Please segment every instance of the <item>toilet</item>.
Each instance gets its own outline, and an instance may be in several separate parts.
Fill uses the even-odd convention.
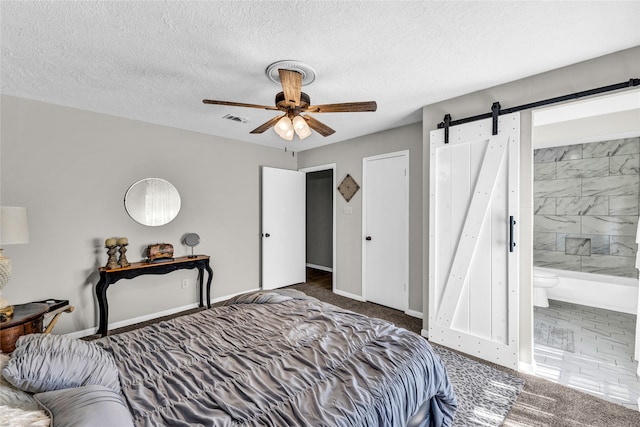
[[[533,305],[539,307],[549,307],[547,292],[547,289],[556,286],[559,281],[559,275],[539,269],[534,267],[533,270]]]

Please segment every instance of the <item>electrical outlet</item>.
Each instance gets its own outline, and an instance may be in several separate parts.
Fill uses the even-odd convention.
[[[189,284],[188,279],[187,280],[186,278],[182,280],[181,288],[184,289],[188,288]]]

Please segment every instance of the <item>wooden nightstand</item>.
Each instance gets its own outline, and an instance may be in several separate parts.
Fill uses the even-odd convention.
[[[0,323],[0,350],[4,353],[11,353],[15,348],[16,341],[19,337],[27,334],[43,332],[43,324],[44,314],[48,312],[49,308],[48,304],[34,303],[28,303],[14,306],[14,314],[11,319],[5,321]]]

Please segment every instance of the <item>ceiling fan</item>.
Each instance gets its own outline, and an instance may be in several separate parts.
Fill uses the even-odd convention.
[[[279,68],[278,72],[283,91],[275,95],[275,106],[270,106],[215,100],[203,99],[203,103],[283,111],[284,115],[274,117],[249,133],[260,134],[273,127],[280,137],[286,140],[292,140],[295,132],[299,138],[303,139],[311,135],[311,129],[326,137],[334,133],[333,129],[319,121],[310,115],[301,113],[326,113],[349,112],[372,112],[377,110],[376,101],[342,103],[318,105],[311,105],[310,96],[301,91],[302,83],[302,74],[294,70]]]

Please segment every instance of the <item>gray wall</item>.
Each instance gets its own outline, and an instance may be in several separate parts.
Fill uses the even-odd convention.
[[[306,174],[306,263],[318,266],[326,267],[330,269],[333,267],[333,197],[334,193],[333,188],[333,170],[324,170],[322,171],[310,172]]]
[[[500,101],[502,108],[506,108],[626,81],[632,78],[638,78],[640,59],[640,46],[608,55],[477,92],[425,106],[423,110],[424,142],[424,152],[429,153],[429,131],[434,130],[446,114],[451,114],[454,120],[489,112],[493,102]],[[533,181],[533,162],[531,110],[521,111],[520,190],[520,243],[519,247],[520,279],[519,333],[520,347],[519,360],[527,365],[533,363],[532,344],[532,328],[533,314],[531,293],[533,199],[532,191]],[[424,235],[423,258],[424,312],[428,312],[428,218],[425,214],[423,223]],[[429,180],[428,166],[429,162],[428,153],[424,157],[423,192],[423,212],[429,212],[428,202]],[[428,316],[424,315],[424,329],[428,330]]]
[[[364,157],[405,150],[410,151],[409,254],[409,310],[422,313],[422,193],[421,189],[422,171],[422,129],[419,123],[357,138],[348,141],[300,152],[298,158],[300,168],[336,163],[336,186],[349,174],[362,186],[362,162]],[[335,268],[336,280],[336,289],[356,296],[362,296],[362,189],[347,203],[340,193],[334,189],[336,200],[336,264]],[[345,207],[352,207],[352,214],[345,213]]]
[[[636,236],[639,208],[640,174],[640,137],[629,138],[545,148],[534,150],[534,266],[626,277],[638,277],[638,271],[635,267],[636,246]]]
[[[197,232],[202,238],[195,252],[211,255],[214,274],[212,297],[223,296],[257,288],[259,281],[259,166],[264,165],[296,170],[297,159],[281,150],[100,114],[7,96],[1,96],[1,204],[11,206],[27,206],[32,240],[29,244],[7,246],[4,253],[13,260],[14,275],[3,294],[11,301],[20,303],[47,298],[68,298],[77,309],[74,313],[62,315],[54,331],[63,333],[87,329],[97,325],[97,313],[94,294],[98,267],[106,264],[105,237],[129,237],[128,260],[141,260],[143,249],[150,243],[166,242],[174,244],[176,255],[187,255],[190,251],[179,242],[185,232]],[[109,288],[110,322],[121,321],[196,303],[195,270],[182,270],[163,276],[144,276],[116,283]],[[132,183],[144,177],[163,177],[177,186],[182,198],[182,209],[174,221],[163,227],[145,227],[128,218],[123,206],[123,194]],[[180,286],[183,277],[191,280],[191,285],[184,291]]]

